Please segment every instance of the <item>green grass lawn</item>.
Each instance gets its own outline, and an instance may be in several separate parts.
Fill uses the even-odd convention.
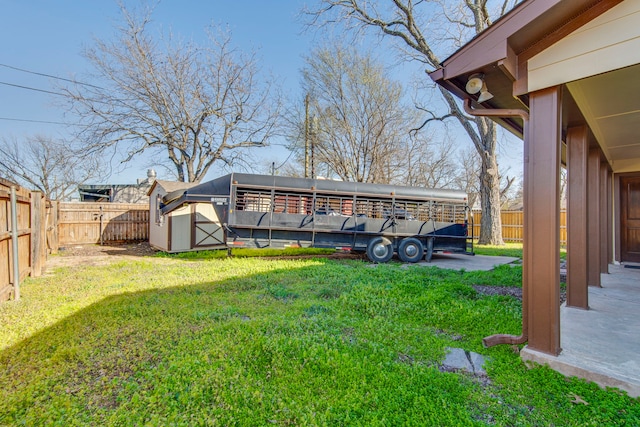
[[[505,256],[516,257],[522,259],[522,253],[523,247],[522,243],[507,243],[503,246],[483,245],[474,244],[474,252],[479,255],[500,256]],[[562,247],[561,246],[560,251],[559,258],[563,260],[566,259],[566,248]]]
[[[604,391],[585,381],[565,378],[546,368],[526,369],[511,346],[482,349],[481,338],[494,333],[520,333],[521,302],[510,296],[480,296],[471,285],[520,286],[521,267],[504,267],[491,272],[454,272],[433,267],[371,264],[356,260],[228,258],[201,260],[153,257],[101,267],[68,268],[23,283],[21,301],[0,304],[0,425],[183,425],[260,426],[264,425],[469,426],[635,426],[640,425],[640,403],[615,390]],[[487,378],[439,369],[448,347],[459,347],[488,356]],[[588,404],[573,403],[577,396]]]
[[[501,256],[508,256],[513,257],[522,258],[522,254],[523,246],[521,243],[507,243],[503,246],[483,245],[474,244],[474,252],[478,255]]]

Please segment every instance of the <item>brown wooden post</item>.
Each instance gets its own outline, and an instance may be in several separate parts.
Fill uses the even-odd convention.
[[[608,249],[609,245],[608,238],[609,233],[608,232],[609,227],[607,211],[608,205],[608,197],[609,193],[608,188],[609,183],[608,178],[608,164],[604,156],[601,157],[600,172],[600,240],[601,244],[600,257],[600,272],[608,274]]]
[[[614,250],[613,251],[614,237],[613,239],[614,232],[613,207],[613,188],[614,184],[613,179],[613,173],[612,169],[608,166],[607,173],[607,192],[606,194],[607,200],[607,262],[611,264],[614,262],[613,256]]]
[[[31,202],[30,211],[30,234],[31,268],[31,276],[36,277],[40,276],[42,272],[44,264],[44,259],[42,255],[44,242],[41,231],[43,227],[42,220],[42,216],[44,209],[42,192],[37,191],[32,191],[30,197]]]
[[[588,309],[588,285],[587,248],[588,240],[587,217],[588,213],[587,204],[588,193],[587,182],[588,143],[589,130],[586,125],[568,129],[566,138],[567,146],[567,172],[568,176],[567,191],[567,306],[579,308]]]
[[[529,334],[528,348],[556,356],[560,351],[560,332],[559,233],[560,193],[559,189],[561,134],[561,109],[562,87],[554,87],[530,93],[530,124],[528,134],[528,142],[525,146],[524,199],[525,225],[524,257],[523,288],[527,290],[527,310]]]
[[[614,262],[621,262],[621,203],[620,174],[614,174],[613,177],[614,184],[613,193],[613,211],[616,215],[612,215],[614,222],[614,241],[615,243],[613,248],[614,254]]]
[[[600,276],[601,270],[600,266],[601,258],[601,234],[600,230],[601,224],[600,185],[601,175],[600,171],[601,157],[601,152],[599,147],[589,149],[587,173],[588,191],[587,205],[588,203],[588,233],[589,237],[588,242],[588,285],[591,286],[601,287],[601,280]]]

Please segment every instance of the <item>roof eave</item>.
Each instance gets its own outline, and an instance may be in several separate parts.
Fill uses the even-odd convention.
[[[581,26],[618,4],[621,0],[526,0],[519,4],[488,28],[459,49],[442,63],[441,67],[428,74],[431,79],[437,84],[461,99],[470,99],[475,102],[476,97],[466,93],[465,86],[470,75],[482,72],[490,92],[495,96],[491,100],[482,104],[481,108],[508,109],[518,108],[528,110],[527,60]],[[516,135],[522,136],[522,125],[518,119],[493,119]]]

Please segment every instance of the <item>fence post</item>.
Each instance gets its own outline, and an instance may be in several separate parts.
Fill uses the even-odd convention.
[[[100,245],[102,246],[104,242],[103,241],[103,235],[104,231],[103,226],[103,219],[104,215],[103,211],[103,207],[102,204],[99,208],[99,212],[100,228]]]
[[[501,213],[503,240],[506,242],[523,242],[523,211],[502,211]],[[566,211],[562,210],[560,214],[560,241],[561,245],[566,245]],[[473,211],[474,221],[474,236],[478,236],[479,232],[481,213],[477,211]]]
[[[10,189],[11,217],[11,230],[12,242],[13,276],[14,300],[17,301],[20,299],[20,280],[19,259],[18,236],[17,206],[16,187],[12,185]]]
[[[31,263],[31,277],[37,277],[41,275],[43,267],[42,244],[43,246],[42,219],[43,208],[42,197],[42,193],[38,191],[32,191],[30,199],[31,200],[30,207],[30,246],[32,262]]]
[[[48,204],[49,206],[46,222],[47,246],[51,254],[55,254],[59,251],[58,224],[58,216],[59,202],[54,200],[50,200]]]

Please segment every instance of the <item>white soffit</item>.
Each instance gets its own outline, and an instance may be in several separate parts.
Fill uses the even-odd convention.
[[[594,76],[567,84],[567,87],[612,166],[615,172],[640,171],[640,77],[640,64]]]
[[[640,0],[626,0],[583,26],[532,58],[528,62],[528,91],[531,92],[577,80],[640,63]]]

